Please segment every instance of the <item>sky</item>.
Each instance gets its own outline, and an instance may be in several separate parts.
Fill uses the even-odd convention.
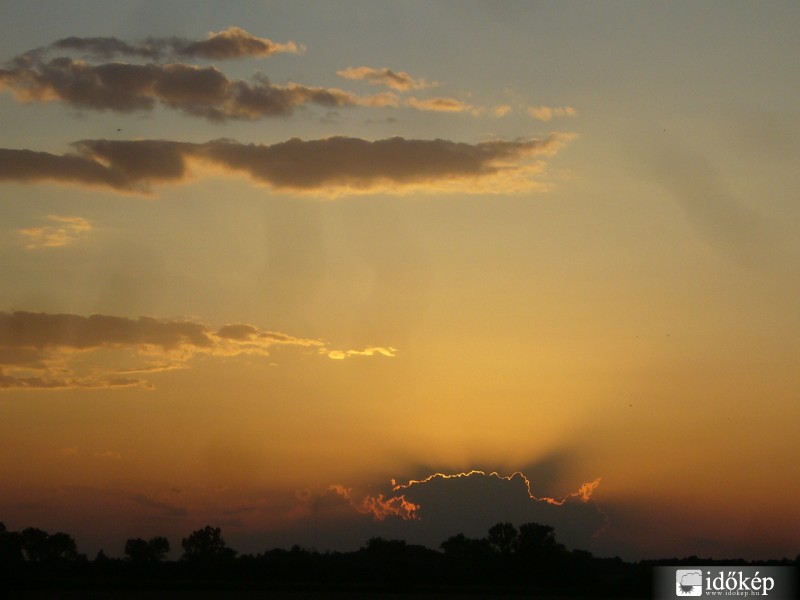
[[[630,560],[676,556],[779,558],[800,553],[799,381],[800,333],[800,104],[800,4],[791,1],[517,2],[202,2],[174,0],[76,3],[2,0],[0,12],[0,518],[10,530],[31,526],[73,534],[81,552],[121,555],[126,538],[166,535],[178,553],[180,538],[210,523],[241,553],[293,545],[351,551],[376,535],[434,547],[457,532],[479,538],[497,521],[548,523],[565,546]]]

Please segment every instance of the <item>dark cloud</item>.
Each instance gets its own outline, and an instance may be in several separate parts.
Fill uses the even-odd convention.
[[[209,349],[214,345],[208,329],[204,325],[187,321],[168,321],[145,317],[134,319],[102,315],[81,316],[77,315],[20,312],[10,313],[0,312],[0,348],[46,349],[51,348],[68,348],[82,350],[104,346],[152,345],[169,351],[183,345]]]
[[[592,497],[600,479],[584,484],[576,491],[563,498],[536,497],[531,491],[532,483],[521,473],[505,476],[474,471],[455,475],[436,474],[423,480],[394,485],[386,490],[361,493],[341,485],[331,486],[319,495],[303,494],[294,516],[298,521],[297,530],[302,532],[302,521],[311,518],[325,524],[315,530],[316,542],[324,548],[347,549],[341,539],[353,544],[362,543],[371,536],[380,535],[402,539],[436,548],[444,540],[459,533],[472,537],[484,537],[491,526],[499,522],[510,522],[516,525],[533,522],[554,526],[558,541],[571,548],[591,549],[598,546],[596,539],[607,525],[607,519]]]
[[[264,330],[250,324],[228,324],[216,330],[202,323],[185,320],[166,320],[149,317],[130,318],[95,314],[87,317],[78,315],[37,313],[19,311],[14,313],[0,312],[0,388],[53,389],[139,386],[147,388],[153,387],[147,380],[129,377],[133,374],[162,372],[186,367],[191,359],[198,354],[227,357],[246,355],[269,356],[271,348],[277,345],[308,349],[315,354],[338,360],[355,356],[394,356],[394,348],[330,349],[322,340],[299,338],[283,333]],[[141,364],[135,362],[114,368],[96,365],[87,373],[80,372],[71,362],[73,355],[121,348],[132,349]]]
[[[53,43],[49,48],[64,50],[73,50],[97,57],[106,59],[121,56],[156,59],[174,56],[220,60],[247,57],[266,57],[277,53],[288,52],[297,53],[301,48],[294,42],[278,43],[266,38],[257,37],[238,27],[231,27],[226,30],[218,32],[210,32],[206,40],[190,40],[176,37],[166,38],[149,38],[145,41],[132,43],[112,37],[67,37]]]
[[[185,113],[214,121],[235,120],[253,120],[269,116],[288,116],[300,107],[311,103],[326,107],[341,107],[361,105],[388,105],[393,101],[388,96],[360,97],[336,88],[311,87],[293,83],[282,86],[271,83],[267,77],[259,76],[252,81],[232,80],[215,67],[180,63],[156,64],[107,63],[96,65],[66,57],[44,60],[32,55],[15,60],[8,69],[0,69],[0,89],[9,88],[22,102],[40,102],[59,101],[78,109],[122,112],[151,111],[159,104]]]
[[[76,153],[60,155],[24,150],[0,149],[0,180],[28,182],[50,180],[104,186],[119,190],[144,191],[155,182],[179,182],[187,176],[187,162],[198,162],[230,172],[240,172],[274,188],[301,191],[369,191],[377,189],[402,190],[405,186],[434,190],[455,186],[460,192],[505,191],[532,186],[531,176],[540,166],[531,164],[530,158],[552,155],[570,139],[567,135],[555,134],[541,140],[484,142],[476,144],[459,143],[446,140],[416,140],[397,137],[374,141],[348,137],[337,137],[307,141],[294,139],[271,145],[241,144],[226,139],[199,144],[154,140],[129,141],[87,140],[75,143]]]

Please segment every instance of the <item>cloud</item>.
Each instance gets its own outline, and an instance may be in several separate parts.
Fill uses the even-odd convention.
[[[0,149],[0,181],[30,182],[47,180],[101,186],[123,191],[147,192],[153,183],[169,182],[178,183],[189,177],[189,164],[200,164],[204,174],[212,167],[224,173],[242,173],[275,189],[302,192],[319,192],[336,195],[347,192],[410,191],[506,192],[536,187],[532,176],[541,171],[543,163],[531,160],[553,155],[573,137],[567,134],[552,134],[546,138],[515,141],[492,141],[470,144],[441,140],[419,140],[397,137],[373,141],[349,137],[336,137],[306,141],[295,138],[271,145],[242,144],[227,140],[216,140],[201,144],[156,140],[125,141],[85,140],[74,144],[75,152],[61,155],[25,150]]]
[[[269,356],[273,346],[288,346],[311,349],[320,354],[365,355],[367,351],[329,350],[322,340],[295,337],[287,334],[265,330],[246,324],[228,324],[216,330],[199,322],[141,317],[137,319],[102,315],[81,316],[77,315],[22,312],[0,312],[0,388],[52,389],[151,386],[146,380],[130,377],[136,373],[155,372],[187,367],[191,359],[198,355],[232,357],[245,355]],[[121,349],[134,349],[138,360],[145,364],[111,369],[94,365],[84,374],[73,363],[72,358],[78,353],[112,352]],[[390,352],[370,351],[369,355],[393,356]]]
[[[303,49],[294,42],[278,43],[266,38],[257,37],[238,27],[230,27],[224,31],[208,33],[207,39],[195,41],[182,38],[149,38],[145,41],[133,43],[126,42],[113,37],[69,37],[61,39],[51,44],[50,49],[74,50],[96,57],[108,59],[118,56],[136,57],[150,59],[158,59],[174,56],[220,60],[253,57],[263,58],[278,53],[298,53]]]
[[[397,349],[390,347],[386,348],[382,347],[371,347],[360,351],[358,350],[348,350],[344,351],[336,350],[325,351],[328,357],[333,359],[340,360],[355,356],[369,356],[380,355],[390,357],[394,357]]]
[[[466,103],[455,98],[447,97],[438,97],[426,99],[422,99],[411,97],[406,100],[405,104],[410,107],[422,111],[447,112],[462,112],[475,111],[474,107]]]
[[[351,67],[337,72],[341,77],[352,80],[364,80],[373,85],[383,85],[399,91],[406,91],[426,88],[437,85],[436,83],[430,83],[422,79],[414,79],[409,73],[402,71],[394,71],[386,67],[380,68],[375,68],[364,66],[359,67]]]
[[[352,508],[361,514],[371,515],[376,521],[382,521],[391,516],[407,520],[416,519],[416,512],[420,507],[412,502],[408,501],[404,495],[393,495],[387,498],[384,494],[380,493],[376,495],[365,495],[358,497],[353,495],[352,489],[336,484],[327,487],[326,493],[332,492],[347,500]]]
[[[32,250],[66,246],[76,241],[83,235],[89,233],[92,229],[91,222],[85,218],[50,215],[46,219],[57,224],[48,226],[24,228],[17,231],[26,241],[25,248]]]
[[[512,106],[507,104],[502,104],[504,105],[499,105],[492,109],[492,116],[496,118],[501,118],[507,116],[512,110]]]
[[[332,485],[317,494],[306,491],[299,495],[299,504],[292,515],[296,521],[315,517],[321,524],[330,521],[330,537],[322,530],[317,531],[318,539],[341,548],[336,537],[346,525],[348,540],[363,541],[374,535],[386,535],[387,527],[392,536],[436,548],[444,540],[459,533],[472,537],[483,537],[491,526],[499,522],[510,522],[517,525],[528,522],[535,522],[553,526],[558,540],[570,547],[591,548],[595,543],[595,538],[607,525],[606,517],[594,500],[594,493],[600,483],[600,478],[584,484],[576,491],[561,498],[540,497],[534,496],[532,482],[520,472],[507,476],[474,470],[469,472],[450,474],[437,473],[423,479],[399,483],[393,481],[390,487],[376,491],[370,486],[366,492],[341,485]]]
[[[568,117],[575,117],[578,115],[577,110],[570,106],[556,107],[543,106],[532,106],[528,108],[528,113],[535,119],[545,122],[549,122],[555,118]]]
[[[213,121],[238,120],[255,120],[266,117],[291,115],[295,109],[310,104],[331,108],[354,106],[390,106],[394,100],[386,95],[361,97],[339,89],[308,86],[295,83],[275,85],[265,76],[259,74],[251,81],[230,79],[216,67],[181,63],[155,64],[104,63],[96,65],[66,57],[59,57],[45,61],[35,56],[24,56],[17,59],[9,69],[0,69],[0,89],[8,88],[21,102],[62,102],[75,108],[126,113],[153,110],[159,105]]]

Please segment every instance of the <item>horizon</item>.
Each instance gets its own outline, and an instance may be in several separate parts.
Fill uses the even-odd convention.
[[[90,556],[120,539],[163,535],[173,541],[209,523],[221,528],[233,549],[292,545],[336,551],[378,536],[428,546],[459,532],[475,538],[496,522],[548,524],[565,547],[632,561],[683,555],[766,560],[797,556],[800,530],[797,423],[800,419],[798,288],[800,156],[799,4],[790,2],[440,2],[243,2],[230,5],[185,0],[81,3],[6,1],[0,28],[0,180],[3,241],[0,245],[0,519],[11,531],[30,526],[69,533]]]

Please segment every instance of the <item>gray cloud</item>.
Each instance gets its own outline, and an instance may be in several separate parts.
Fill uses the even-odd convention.
[[[226,30],[218,32],[210,32],[206,40],[191,40],[176,37],[164,38],[149,38],[144,41],[132,43],[112,37],[77,37],[73,36],[61,39],[51,44],[50,49],[74,50],[96,57],[109,59],[118,56],[123,56],[156,59],[174,56],[220,60],[247,57],[266,57],[278,53],[297,53],[302,49],[294,42],[278,43],[266,38],[257,37],[238,27],[231,27]]]
[[[553,134],[544,139],[520,141],[494,141],[471,144],[440,140],[416,140],[397,137],[374,141],[348,137],[338,137],[305,141],[296,138],[272,145],[240,144],[226,139],[199,144],[154,140],[129,141],[87,140],[75,143],[76,153],[57,155],[27,150],[0,149],[0,180],[29,182],[46,180],[102,186],[124,191],[147,191],[152,183],[179,182],[188,176],[190,163],[200,163],[229,172],[239,172],[274,188],[299,191],[330,190],[347,191],[402,190],[405,186],[433,190],[456,186],[460,192],[507,191],[513,187],[530,187],[533,183],[531,176],[541,168],[541,163],[531,163],[531,159],[555,154],[571,137],[563,134]]]
[[[120,112],[152,111],[158,104],[212,121],[237,120],[253,120],[271,116],[288,116],[297,108],[310,104],[332,107],[391,105],[397,101],[390,95],[360,97],[339,89],[307,86],[297,84],[275,85],[262,75],[251,81],[232,80],[214,66],[203,67],[185,63],[155,64],[106,63],[94,65],[67,57],[60,57],[45,61],[34,54],[20,57],[7,69],[0,69],[0,89],[7,88],[22,102],[40,102],[59,101],[78,109],[105,110]]]

